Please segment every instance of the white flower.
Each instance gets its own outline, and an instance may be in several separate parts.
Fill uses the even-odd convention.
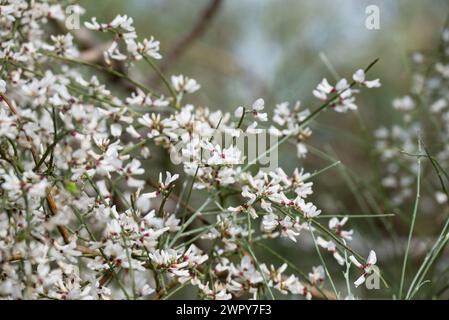
[[[435,64],[435,69],[445,78],[449,78],[449,64],[444,64],[439,62]]]
[[[263,129],[256,128],[258,124],[255,120],[252,124],[247,127],[246,132],[246,133],[251,134],[259,134],[263,133]]]
[[[144,213],[148,212],[150,210],[151,204],[150,199],[156,198],[157,194],[157,192],[152,192],[150,193],[146,193],[142,194],[138,197],[136,201],[136,205],[139,210]]]
[[[160,42],[155,40],[152,36],[149,40],[145,39],[141,42],[137,43],[137,50],[142,53],[147,55],[155,59],[161,59],[162,57],[163,56],[159,53],[160,47]]]
[[[256,210],[250,205],[245,204],[237,207],[228,207],[228,211],[235,213],[249,213],[252,218],[254,219],[258,218],[258,216]]]
[[[354,265],[359,268],[363,270],[363,274],[354,282],[355,286],[357,287],[364,283],[366,279],[366,276],[373,272],[373,266],[377,263],[377,259],[376,254],[373,250],[371,250],[365,264],[361,264],[352,254],[349,258]]]
[[[207,160],[207,165],[233,165],[241,163],[241,152],[238,147],[231,146],[228,148],[222,149],[220,145],[213,145],[206,143],[205,147],[210,151],[211,155]]]
[[[342,229],[348,220],[347,216],[341,220],[335,217],[334,217],[329,220],[329,227],[330,229],[334,229],[337,235],[346,240],[350,241],[352,240],[353,230],[346,231]]]
[[[132,26],[133,22],[133,20],[130,16],[129,18],[127,15],[120,16],[122,15],[118,15],[107,25],[113,28],[120,28],[126,31],[130,32],[134,31],[134,27]]]
[[[319,235],[317,239],[317,244],[327,250],[333,254],[333,256],[339,265],[343,266],[345,262],[344,258],[343,258],[337,250],[336,244],[332,241],[331,240],[327,241],[321,237]]]
[[[93,17],[91,20],[91,22],[84,22],[85,27],[89,29],[99,31],[101,29],[101,25],[97,22],[96,17]]]
[[[9,112],[2,108],[1,110],[0,108],[0,136],[9,138],[10,139],[15,140],[18,134],[18,129],[16,117],[15,115],[10,115]]]
[[[253,103],[252,108],[253,111],[260,111],[264,109],[264,105],[265,103],[263,99],[260,98],[258,99]]]
[[[74,57],[78,56],[78,51],[74,45],[73,42],[73,36],[69,33],[65,35],[56,35],[58,36],[51,35],[50,37],[53,42],[53,45],[43,45],[43,48],[50,51],[54,52],[59,55],[69,57]]]
[[[265,103],[263,99],[259,98],[253,104],[251,110],[254,116],[254,117],[263,122],[269,121],[268,120],[268,118],[267,113],[261,113],[260,110],[261,112],[264,108],[264,105]]]
[[[10,20],[15,21],[15,18],[10,14],[13,14],[15,10],[14,6],[12,5],[3,5],[1,6],[0,7],[0,12],[4,17],[8,17]]]
[[[137,288],[138,293],[140,297],[142,297],[150,295],[154,292],[155,292],[155,289],[154,289],[149,285],[145,283],[143,286]]]
[[[319,284],[323,282],[325,278],[325,271],[323,267],[321,265],[317,267],[312,267],[312,271],[313,272],[309,273],[309,279],[312,284]]]
[[[328,100],[330,94],[333,93],[338,96],[333,101],[330,105],[338,112],[345,112],[349,110],[355,110],[358,108],[354,103],[355,99],[352,94],[357,91],[350,88],[348,81],[344,78],[338,81],[335,86],[330,85],[325,77],[322,81],[313,92],[314,96],[321,100],[325,101]]]
[[[179,225],[179,224],[181,220],[176,218],[174,214],[171,214],[165,221],[165,226],[168,227],[170,232],[174,232],[180,230],[181,228]]]
[[[433,103],[430,107],[430,110],[434,113],[438,113],[440,112],[448,106],[448,103],[446,99],[439,99]]]
[[[353,75],[353,79],[354,81],[367,87],[368,88],[376,88],[381,86],[380,81],[381,80],[377,79],[369,81],[365,80],[366,77],[365,72],[363,69],[358,69]]]
[[[166,171],[166,177],[164,181],[162,173],[159,174],[159,187],[162,189],[166,189],[174,182],[179,178],[179,176],[178,174],[172,175],[170,172]]]
[[[75,262],[77,261],[76,257],[78,257],[82,255],[81,251],[76,250],[77,245],[75,239],[68,244],[66,245],[61,245],[57,242],[55,241],[51,250],[51,254],[55,260],[62,260],[66,259],[71,262]]]
[[[177,75],[179,76],[172,76],[171,79],[172,84],[174,89],[178,92],[182,92],[193,93],[201,88],[201,86],[197,83],[195,79],[193,79],[186,77],[182,75]]]
[[[276,229],[279,224],[278,216],[272,213],[271,214],[265,215],[263,216],[262,223],[262,229],[265,233],[266,232],[270,233]]]
[[[398,98],[394,99],[393,103],[393,107],[396,109],[404,111],[409,111],[415,108],[415,103],[413,99],[409,96],[405,96],[402,98]]]
[[[297,148],[297,157],[300,158],[305,158],[308,152],[308,150],[305,144],[303,143],[298,143],[296,144]]]
[[[111,59],[121,61],[123,61],[127,59],[127,56],[121,53],[118,47],[118,43],[114,41],[111,45],[108,50],[104,52],[104,57],[105,61],[109,66],[111,63]]]
[[[6,82],[4,80],[0,79],[0,94],[2,94],[6,93]]]
[[[142,180],[138,180],[132,177],[134,175],[141,175],[145,173],[145,169],[141,167],[141,163],[138,159],[134,159],[123,168],[124,174],[123,176],[127,183],[129,187],[140,188],[142,188],[145,183],[146,182]]]
[[[298,231],[299,227],[297,223],[298,223],[298,221],[294,222],[292,220],[290,217],[286,216],[279,223],[281,227],[281,232],[282,236],[287,237],[294,242],[296,242],[296,237],[300,234]]]
[[[310,178],[310,173],[306,173],[305,174],[304,169],[298,170],[298,168],[295,168],[291,182],[293,187],[295,188],[294,190],[298,197],[305,198],[310,195],[313,194],[312,185],[313,187],[313,182],[309,181],[305,181]]]
[[[303,214],[305,218],[312,218],[318,216],[321,212],[321,210],[317,209],[317,208],[314,204],[310,202],[306,203],[302,198],[298,198],[294,201],[296,202],[295,204],[299,207]]]
[[[440,204],[446,203],[448,199],[446,194],[442,192],[437,191],[435,194],[436,201]]]
[[[335,88],[329,84],[329,83],[325,77],[318,85],[316,89],[314,90],[313,91],[313,95],[319,99],[324,100],[326,100],[328,95],[329,94],[335,91]]]

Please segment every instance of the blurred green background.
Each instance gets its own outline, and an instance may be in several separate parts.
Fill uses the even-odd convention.
[[[217,14],[205,32],[166,70],[167,74],[184,74],[194,78],[202,85],[202,90],[190,97],[188,101],[215,109],[233,111],[238,105],[249,105],[257,98],[264,97],[269,113],[278,102],[301,100],[303,106],[314,110],[320,103],[310,93],[324,76],[333,81],[333,76],[321,57],[325,56],[340,76],[349,78],[356,69],[364,67],[377,57],[381,61],[370,71],[369,78],[381,78],[382,88],[363,92],[358,98],[359,113],[336,114],[332,111],[325,112],[312,127],[314,134],[309,144],[338,158],[359,177],[359,181],[350,180],[344,170],[332,169],[314,180],[316,194],[312,198],[326,213],[369,213],[353,192],[364,192],[364,182],[372,185],[378,182],[378,164],[371,162],[372,145],[369,137],[377,127],[394,123],[399,117],[390,106],[395,97],[405,95],[410,85],[410,54],[416,50],[432,50],[437,47],[440,33],[449,12],[449,2],[445,0],[368,0],[223,0]],[[118,14],[133,16],[139,37],[153,36],[161,42],[161,54],[167,53],[190,30],[210,0],[185,1],[181,0],[120,0],[88,1],[79,1],[87,9],[86,20],[95,15],[101,21],[109,21]],[[391,252],[394,245],[385,234],[375,232],[382,222],[374,220],[354,220],[351,226],[356,230],[356,239],[364,238],[353,243],[356,249],[367,253],[369,248],[376,248],[384,271],[391,280],[397,278],[402,257],[395,257]],[[329,161],[313,154],[305,160],[297,160],[295,147],[286,145],[280,152],[280,165],[289,172],[296,167],[304,167],[307,172],[329,165]],[[294,255],[300,246],[287,241],[278,249],[306,270],[320,262],[315,255]],[[373,4],[380,8],[380,30],[369,30],[365,27],[366,7]],[[407,234],[408,224],[397,226],[399,233]],[[147,69],[140,76],[147,78],[155,76]],[[329,267],[342,270],[331,261]],[[363,296],[360,288],[355,295]]]

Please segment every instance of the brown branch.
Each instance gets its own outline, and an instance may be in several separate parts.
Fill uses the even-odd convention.
[[[184,53],[194,41],[202,36],[217,14],[219,10],[222,0],[211,0],[207,6],[202,11],[192,29],[180,39],[178,41],[169,51],[166,55],[159,67],[162,72],[164,71]],[[148,81],[153,85],[159,80],[159,77],[155,76]]]
[[[9,262],[7,263],[18,261],[23,259],[22,255],[20,254],[14,254],[10,256],[9,257],[2,261],[0,261],[0,265],[6,262]]]
[[[178,281],[172,281],[172,282],[168,284],[168,285],[165,289],[163,288],[155,293],[154,300],[159,300],[164,297],[165,293],[166,295],[170,289],[176,288],[179,283]]]
[[[337,300],[337,298],[335,294],[333,292],[326,290],[321,289],[321,291],[316,287],[311,285],[307,285],[306,287],[309,293],[310,292],[312,296],[312,297],[316,299],[329,300]]]

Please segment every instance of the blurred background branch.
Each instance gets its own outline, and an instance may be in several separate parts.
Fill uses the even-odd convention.
[[[177,41],[174,46],[170,49],[162,61],[160,65],[160,69],[162,72],[166,71],[169,67],[176,62],[194,42],[204,34],[218,13],[221,6],[223,0],[210,0],[206,7],[201,12],[191,30]],[[149,81],[150,86],[155,86],[160,79],[155,74]]]

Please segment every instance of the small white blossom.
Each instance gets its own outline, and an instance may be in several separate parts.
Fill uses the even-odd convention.
[[[364,283],[366,279],[366,276],[373,272],[373,266],[377,263],[377,259],[376,254],[373,250],[371,250],[365,264],[360,263],[352,254],[349,258],[354,265],[358,268],[362,270],[363,270],[363,274],[354,282],[355,286],[357,287]]]
[[[4,80],[0,79],[0,93],[2,94],[6,93],[6,82]]]
[[[172,84],[174,88],[177,92],[182,92],[193,93],[199,90],[202,87],[195,81],[197,80],[186,77],[182,75],[177,75],[179,76],[172,76],[171,79]]]
[[[362,69],[360,69],[356,71],[353,76],[353,80],[358,83],[367,87],[368,88],[377,88],[381,86],[380,81],[380,79],[377,79],[369,81],[365,79],[366,77],[365,71]]]

